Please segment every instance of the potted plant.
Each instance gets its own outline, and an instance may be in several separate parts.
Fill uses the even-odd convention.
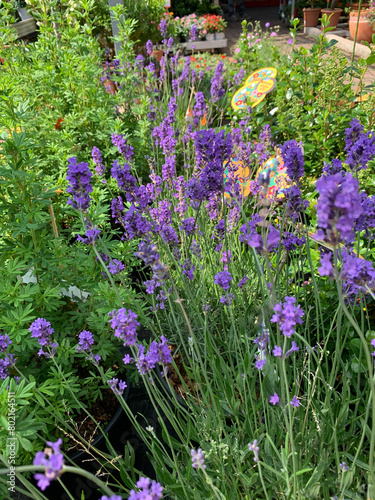
[[[365,41],[370,43],[375,32],[375,1],[373,1],[369,7],[361,10],[359,13],[358,10],[351,11],[349,15],[349,27],[350,35],[351,39],[354,39],[357,31],[357,35],[356,40],[360,42]],[[358,25],[358,32],[357,29],[357,23]]]
[[[310,0],[307,4],[311,7],[303,8],[304,22],[304,27],[315,27],[317,26],[321,10],[320,7],[315,7],[315,0]]]
[[[221,33],[222,36],[223,32],[226,26],[226,24],[222,17],[217,15],[213,15],[205,14],[204,19],[205,27],[207,31],[206,38],[208,40],[220,39],[221,37],[216,38],[216,35]]]
[[[328,26],[326,27],[336,29],[339,21],[340,16],[343,10],[343,9],[339,8],[335,8],[336,2],[336,0],[331,0],[331,4],[329,8],[329,0],[327,2],[327,8],[323,9],[321,9],[321,13],[322,15],[326,14],[328,18],[329,22]]]
[[[220,40],[225,38],[225,36],[224,32],[227,25],[223,18],[221,16],[217,16],[218,20],[217,21],[217,30],[215,34],[215,40]]]

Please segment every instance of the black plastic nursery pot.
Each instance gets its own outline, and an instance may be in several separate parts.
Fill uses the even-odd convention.
[[[112,418],[103,431],[118,454],[124,455],[124,447],[130,440],[130,429],[131,425],[127,416],[120,405],[116,410]],[[60,478],[66,488],[75,500],[81,500],[83,491],[85,500],[99,500],[103,494],[99,492],[96,484],[82,476],[68,472],[64,472]],[[69,456],[70,460],[78,467],[83,469],[95,475],[101,468],[100,463],[95,459],[95,455],[101,457],[95,453],[91,455],[85,451],[80,451]],[[58,481],[53,481],[46,489],[43,493],[49,500],[71,500],[71,498]],[[105,437],[101,434],[93,440],[92,446],[103,452],[109,453]],[[123,396],[124,401],[128,401],[130,392],[129,387],[129,382],[127,379],[127,387]],[[36,482],[32,476],[30,480],[36,487]],[[120,477],[113,468],[113,475]],[[66,464],[72,466],[73,464],[66,460]],[[106,476],[100,476],[105,482]]]

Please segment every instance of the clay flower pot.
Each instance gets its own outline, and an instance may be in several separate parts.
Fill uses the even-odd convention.
[[[319,8],[305,8],[303,9],[304,19],[304,27],[315,27],[317,26],[320,15],[321,9]]]
[[[359,42],[363,41],[372,42],[372,36],[375,32],[373,27],[370,24],[365,11],[361,11],[359,19],[357,37],[357,41]],[[354,41],[358,17],[358,11],[352,11],[349,15],[349,26],[350,38]]]
[[[327,15],[329,19],[329,23],[328,27],[330,27],[337,28],[337,27],[341,13],[342,13],[343,9],[339,8],[334,8],[336,9],[321,9],[321,13],[322,17],[325,13]]]
[[[154,58],[155,57],[158,62],[160,62],[163,55],[163,50],[153,50],[151,54]]]

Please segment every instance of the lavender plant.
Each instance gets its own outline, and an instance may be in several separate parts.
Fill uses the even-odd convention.
[[[110,486],[95,480],[104,495],[160,498],[162,494],[180,499],[197,498],[357,498],[374,496],[375,406],[372,320],[375,276],[371,253],[374,225],[374,197],[360,188],[362,171],[375,159],[374,132],[366,132],[356,120],[344,132],[346,143],[342,161],[331,157],[307,201],[303,193],[306,165],[305,143],[292,140],[278,144],[290,181],[269,197],[270,171],[257,174],[259,166],[273,154],[278,141],[266,126],[256,145],[249,139],[251,114],[226,128],[222,127],[221,105],[226,102],[223,66],[219,63],[211,79],[210,96],[201,91],[188,58],[178,71],[178,55],[172,55],[158,75],[149,61],[144,89],[148,99],[142,105],[151,115],[146,119],[149,175],[144,181],[137,176],[137,137],[114,134],[112,140],[122,158],[113,162],[107,185],[101,186],[108,197],[113,189],[111,213],[123,240],[137,245],[133,252],[143,266],[142,301],[125,304],[122,280],[115,280],[111,271],[118,266],[106,245],[105,227],[98,228],[95,219],[100,207],[93,195],[91,167],[72,156],[68,163],[69,205],[82,226],[81,238],[100,263],[113,293],[106,325],[118,346],[128,349],[121,363],[142,379],[159,419],[159,433],[152,426],[144,427],[120,397],[124,382],[120,374],[105,374],[97,358],[91,333],[84,329],[79,338],[78,349],[93,365],[104,384],[109,384],[150,451],[157,481],[138,479],[139,491],[131,490],[134,472],[127,460],[117,459],[125,485],[113,478]],[[50,480],[61,480],[66,470],[58,451],[54,468],[50,451],[37,456],[35,465],[17,471],[35,470],[43,488]],[[61,346],[53,346],[47,317],[31,327],[53,362]],[[249,196],[244,196],[234,158],[238,158],[248,167]],[[153,341],[148,345],[137,338],[140,324],[152,331]],[[93,158],[102,175],[106,165],[97,149]],[[7,338],[2,339],[6,354],[11,349]],[[163,91],[169,87],[167,75],[171,75],[171,94]],[[191,120],[185,120],[187,108],[192,109]],[[180,396],[173,390],[178,379]]]

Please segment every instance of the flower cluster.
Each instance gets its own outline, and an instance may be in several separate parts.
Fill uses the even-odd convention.
[[[216,33],[223,32],[225,29],[227,25],[222,16],[207,14],[203,16],[205,21],[205,27],[207,31],[207,33]]]
[[[285,168],[290,179],[295,182],[299,181],[303,177],[304,173],[304,160],[301,145],[294,140],[290,140],[285,143],[281,148],[281,155],[283,159]]]
[[[257,462],[259,461],[259,450],[258,441],[255,439],[253,442],[248,444],[249,451],[253,452],[254,454],[254,461]]]
[[[332,175],[325,175],[316,182],[316,188],[319,193],[319,197],[317,206],[318,226],[317,236],[334,245],[343,242],[349,241],[353,239],[353,228],[356,220],[362,213],[362,208],[359,196],[359,184],[357,179],[355,179],[351,173],[344,174],[343,171]]]
[[[43,355],[47,357],[53,356],[58,345],[57,343],[52,342],[50,337],[55,333],[51,325],[51,323],[43,318],[37,318],[31,325],[29,329],[32,338],[37,338],[38,342],[41,347],[38,353],[39,356]],[[52,352],[44,352],[42,348],[50,348]]]
[[[200,447],[198,450],[192,449],[191,452],[192,463],[192,467],[196,469],[204,469],[207,467],[205,463],[205,456],[203,451]]]
[[[98,354],[94,355],[92,351],[92,347],[94,343],[94,339],[93,334],[89,331],[83,330],[79,335],[79,342],[76,348],[76,352],[84,353],[88,355],[86,359],[93,362],[94,364],[98,364],[101,358]]]
[[[64,459],[63,455],[60,451],[60,447],[62,443],[61,437],[56,443],[47,441],[48,447],[41,451],[37,452],[33,461],[33,466],[41,466],[45,467],[44,474],[38,473],[33,476],[37,482],[38,487],[43,491],[50,485],[51,481],[56,480],[63,473]]]
[[[135,360],[128,355],[126,355],[123,360],[125,365],[135,361],[136,366],[140,374],[144,375],[150,372],[155,367],[158,362],[164,365],[172,362],[172,358],[168,344],[167,339],[163,336],[161,336],[161,341],[160,343],[153,341],[146,352],[146,347],[141,344],[136,344],[138,350],[137,355]]]
[[[368,163],[371,160],[375,158],[375,134],[372,132],[365,133],[362,126],[356,118],[351,121],[350,127],[346,130],[345,151],[347,152],[347,156],[345,162],[353,172],[363,169],[367,169]]]
[[[140,324],[137,320],[138,315],[129,309],[128,312],[124,307],[115,312],[115,310],[108,314],[111,318],[110,323],[111,326],[115,331],[114,335],[120,339],[124,342],[124,346],[131,346],[135,344],[137,335],[136,331],[138,326],[140,326]]]
[[[89,208],[91,199],[90,194],[93,190],[91,183],[92,174],[90,171],[88,163],[77,163],[76,157],[71,157],[68,161],[68,165],[67,180],[69,181],[69,185],[66,191],[72,195],[73,199],[69,198],[68,203],[77,209],[86,210]]]
[[[175,18],[175,23],[177,31],[183,36],[190,36],[192,28],[195,25],[194,32],[198,38],[205,36],[207,32],[204,18],[197,16],[193,12],[193,14],[188,15],[181,18]]]
[[[141,477],[136,485],[139,490],[137,493],[134,489],[130,491],[130,495],[127,500],[160,500],[162,497],[163,488],[159,483],[155,481],[151,481],[149,478]]]
[[[280,302],[274,306],[273,311],[276,313],[271,317],[270,321],[274,323],[278,323],[281,331],[284,336],[290,337],[294,334],[296,325],[303,323],[302,316],[303,318],[304,312],[300,305],[295,305],[296,301],[296,297],[285,297],[284,303]]]
[[[5,380],[9,375],[9,369],[14,363],[14,356],[11,354],[7,354],[6,351],[8,347],[12,342],[7,334],[0,334],[0,353],[5,353],[4,358],[0,359],[0,379]]]
[[[116,378],[111,379],[113,380],[108,380],[107,382],[111,388],[114,393],[119,396],[123,396],[122,395],[127,386],[126,382],[124,381],[122,381]]]
[[[98,147],[93,147],[92,151],[92,155],[93,161],[95,165],[95,170],[97,174],[101,176],[104,175],[105,171],[105,165],[104,167],[102,156],[100,151]]]

